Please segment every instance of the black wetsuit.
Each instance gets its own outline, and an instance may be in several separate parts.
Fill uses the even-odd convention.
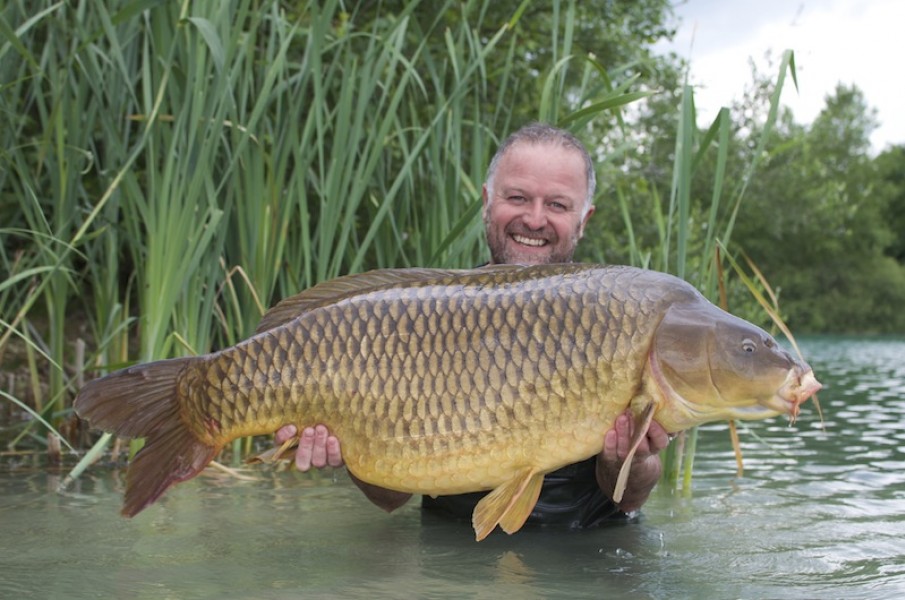
[[[596,456],[584,461],[561,468],[545,476],[538,501],[527,521],[528,524],[556,526],[577,529],[596,526],[605,521],[626,516],[600,489],[596,479]],[[470,520],[476,503],[488,493],[486,492],[434,497],[423,496],[422,506],[428,510],[449,517]]]

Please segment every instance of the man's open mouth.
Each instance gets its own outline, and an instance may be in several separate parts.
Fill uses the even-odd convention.
[[[535,247],[540,247],[545,245],[549,242],[544,239],[531,238],[523,236],[517,234],[513,234],[512,237],[513,240],[520,244]]]

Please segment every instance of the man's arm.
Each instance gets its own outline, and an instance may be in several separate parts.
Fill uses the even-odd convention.
[[[662,465],[658,454],[668,445],[669,437],[664,429],[656,422],[652,422],[646,436],[642,440],[633,457],[626,488],[622,500],[618,505],[619,509],[626,513],[639,510],[649,496],[660,477],[662,470]],[[628,454],[635,427],[635,423],[630,410],[617,417],[612,429],[605,434],[603,451],[598,455],[596,473],[599,486],[608,497],[612,498],[619,472]]]

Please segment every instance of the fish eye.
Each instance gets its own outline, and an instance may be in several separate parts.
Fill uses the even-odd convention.
[[[746,353],[752,354],[756,351],[757,345],[753,340],[747,338],[742,341],[742,350]]]

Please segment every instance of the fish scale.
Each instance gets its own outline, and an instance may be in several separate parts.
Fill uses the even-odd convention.
[[[96,426],[127,435],[145,435],[148,443],[130,468],[123,514],[134,515],[174,483],[192,477],[233,438],[270,433],[288,423],[301,428],[323,422],[342,442],[344,462],[357,479],[393,490],[434,495],[493,489],[475,511],[475,527],[479,540],[498,523],[508,531],[519,528],[530,509],[544,473],[599,453],[605,433],[626,408],[673,431],[719,418],[758,418],[794,410],[818,386],[808,366],[793,360],[761,330],[714,307],[685,282],[664,274],[632,268],[591,265],[547,265],[530,267],[500,266],[469,271],[389,270],[339,278],[281,302],[265,316],[256,336],[214,354],[140,365],[87,384],[76,400],[76,411]],[[764,350],[752,366],[741,339],[761,339]],[[688,382],[714,382],[713,390],[689,388]],[[716,364],[718,372],[702,373]]]

